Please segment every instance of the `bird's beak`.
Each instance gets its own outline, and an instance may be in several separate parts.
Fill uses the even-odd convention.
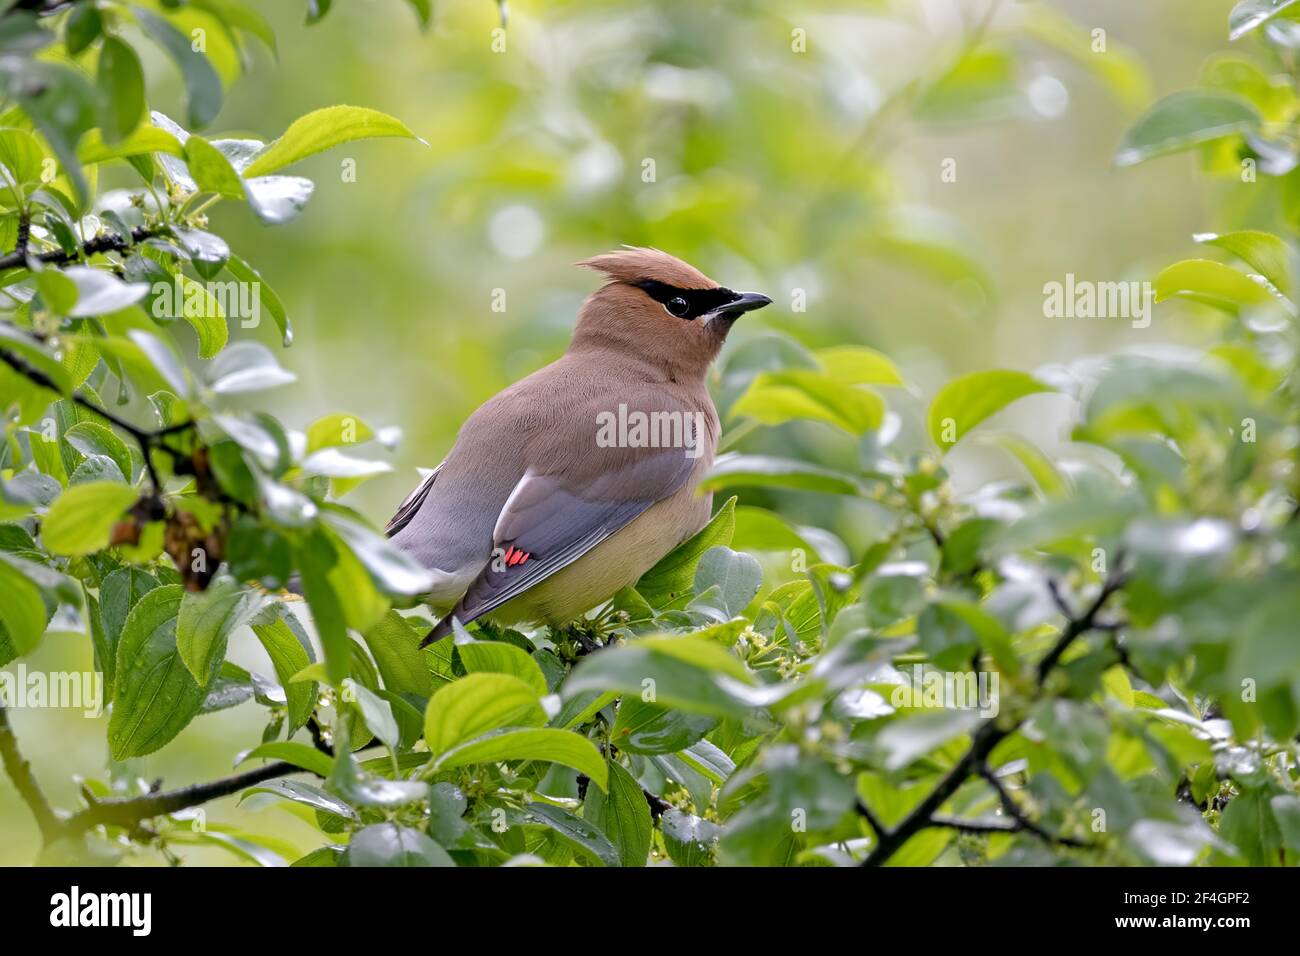
[[[736,319],[742,314],[749,311],[760,309],[772,303],[772,299],[760,293],[748,292],[740,292],[737,298],[716,310],[716,315],[732,320]]]

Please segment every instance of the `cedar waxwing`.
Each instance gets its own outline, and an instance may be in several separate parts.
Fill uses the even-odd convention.
[[[580,262],[609,280],[583,303],[570,345],[561,358],[486,401],[464,424],[448,456],[402,504],[386,529],[394,543],[434,572],[435,584],[425,598],[445,615],[425,639],[425,645],[451,632],[453,616],[465,624],[485,614],[503,622],[565,623],[616,594],[708,522],[712,496],[697,496],[694,487],[711,466],[721,426],[704,378],[736,318],[771,303],[767,296],[725,289],[686,263],[655,249],[629,248]]]

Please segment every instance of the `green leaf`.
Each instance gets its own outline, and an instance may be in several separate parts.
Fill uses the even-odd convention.
[[[478,641],[456,645],[456,650],[466,671],[472,674],[482,672],[508,674],[522,680],[539,698],[545,696],[549,691],[545,678],[537,662],[521,648],[498,641]]]
[[[77,149],[77,158],[85,166],[112,160],[160,152],[180,157],[184,155],[183,147],[177,138],[169,132],[153,126],[144,125],[138,127],[124,139],[115,143],[107,143],[99,129],[92,129],[83,137]]]
[[[225,155],[200,136],[192,135],[184,143],[184,154],[187,166],[200,191],[214,193],[223,197],[241,200],[247,198],[242,180]]]
[[[278,779],[241,791],[239,802],[255,794],[264,793],[280,797],[313,809],[351,821],[359,820],[359,814],[348,804],[318,787],[300,780],[288,779]]]
[[[100,126],[104,140],[109,143],[119,143],[128,137],[140,124],[145,115],[146,107],[144,74],[139,60],[132,48],[115,36],[105,36],[98,61],[97,84],[100,96],[99,111]]]
[[[323,448],[345,446],[367,442],[375,437],[373,430],[357,416],[343,413],[335,413],[323,417],[312,423],[307,430],[307,450],[309,454]]]
[[[713,547],[729,545],[734,531],[736,498],[732,496],[724,503],[702,529],[655,564],[636,584],[636,591],[653,607],[661,606],[681,595],[690,593],[695,579],[696,570],[700,557]]]
[[[1279,15],[1295,4],[1298,0],[1240,0],[1232,9],[1229,15],[1229,40],[1234,41]]]
[[[1290,295],[1294,288],[1294,253],[1289,244],[1278,236],[1257,230],[1242,230],[1223,234],[1203,233],[1194,235],[1195,241],[1221,248],[1245,262],[1271,282],[1285,295]]]
[[[82,135],[94,125],[96,95],[94,90],[78,71],[56,64],[15,57],[0,57],[0,87],[13,97],[44,137],[59,160],[63,175],[67,177],[79,201],[84,201],[90,193],[85,177],[76,158],[76,146]]]
[[[350,803],[357,806],[392,809],[427,800],[430,795],[430,787],[422,781],[401,779],[389,779],[364,772],[358,765],[349,748],[346,722],[337,722],[336,727],[337,735],[335,743],[336,753],[334,768],[327,782],[328,788],[341,796]]]
[[[5,595],[0,602],[0,637],[7,637],[18,656],[24,655],[35,647],[45,630],[48,616],[46,606],[39,587],[19,570],[16,565],[0,557],[0,594]]]
[[[90,421],[81,421],[66,430],[63,435],[65,441],[83,455],[103,455],[113,460],[122,474],[129,478],[132,472],[131,454],[125,442],[106,426]]]
[[[294,374],[282,368],[270,351],[260,343],[252,341],[239,341],[222,350],[213,361],[207,372],[209,386],[216,395],[240,394],[277,387],[294,382],[297,378]]]
[[[211,122],[220,110],[223,94],[221,82],[216,71],[205,55],[194,50],[188,37],[161,16],[139,7],[134,7],[133,12],[144,32],[167,52],[180,69],[186,90],[187,104],[187,123],[192,128],[202,128]]]
[[[454,867],[455,863],[447,853],[431,839],[420,831],[393,823],[380,823],[363,828],[354,835],[343,858],[345,865],[352,867]]]
[[[1126,133],[1115,155],[1114,162],[1120,166],[1132,165],[1160,156],[1188,149],[1203,143],[1243,133],[1258,128],[1260,121],[1258,114],[1245,100],[1226,94],[1201,90],[1184,90],[1172,94],[1154,104]]]
[[[105,699],[112,699],[115,680],[117,651],[124,625],[130,611],[145,594],[159,586],[159,580],[140,568],[119,568],[106,576],[100,587],[100,618],[103,642],[96,647],[97,660],[106,683]]]
[[[149,291],[147,283],[124,282],[110,273],[100,269],[83,266],[69,266],[62,271],[62,275],[74,282],[77,289],[76,304],[66,313],[72,317],[92,317],[117,312],[140,301]]]
[[[306,744],[289,741],[272,741],[260,745],[244,754],[240,760],[241,764],[254,759],[261,759],[285,761],[324,778],[330,775],[333,765],[332,759],[326,754]]]
[[[706,552],[698,561],[694,590],[698,596],[692,607],[702,603],[711,607],[716,606],[724,620],[738,616],[758,592],[762,579],[762,571],[757,559],[750,555],[734,551],[726,547],[715,547]]]
[[[764,372],[755,377],[747,390],[732,406],[729,413],[730,417],[747,416],[767,425],[778,425],[796,419],[809,419],[830,424],[855,435],[878,429],[883,421],[885,406],[880,396],[868,389],[844,383],[828,374],[802,369],[773,372]]]
[[[509,726],[540,726],[546,722],[546,716],[533,689],[517,677],[505,674],[480,673],[469,675],[439,689],[429,702],[425,720],[425,739],[430,752],[436,757],[467,741],[493,730]]]
[[[661,822],[661,827],[665,848],[675,864],[685,867],[713,866],[713,854],[722,831],[721,827],[700,817],[673,808],[664,812]]]
[[[570,731],[539,727],[505,727],[494,730],[458,745],[442,753],[435,762],[435,768],[440,771],[457,767],[511,760],[535,760],[561,764],[585,774],[601,789],[607,788],[606,764],[599,751],[588,739]]]
[[[583,816],[602,830],[617,849],[621,865],[629,867],[642,867],[646,865],[650,848],[652,829],[650,810],[641,786],[627,770],[611,760],[607,763],[608,777],[608,791],[589,790],[584,804]]]
[[[332,544],[322,532],[316,531],[299,547],[295,547],[295,562],[301,573],[303,592],[312,611],[314,624],[324,652],[326,673],[331,684],[339,684],[350,672],[352,642],[347,633],[347,626],[342,605],[330,579],[330,572],[338,561]]]
[[[294,682],[292,678],[314,661],[310,643],[301,625],[285,605],[277,604],[265,610],[252,624],[252,629],[270,658],[278,680],[285,690],[288,715],[288,732],[291,734],[306,724],[314,709],[317,695],[317,685],[313,682]]]
[[[1244,308],[1277,307],[1280,303],[1277,297],[1265,286],[1234,268],[1212,260],[1200,259],[1189,259],[1172,264],[1160,272],[1154,280],[1155,301],[1160,303],[1174,296],[1192,300],[1235,315]]]
[[[139,496],[130,485],[113,482],[92,482],[67,489],[57,498],[42,522],[41,537],[43,544],[51,553],[70,556],[90,554],[107,547],[112,528]]]
[[[282,343],[287,348],[293,341],[293,331],[282,302],[272,288],[262,279],[261,275],[238,256],[231,254],[226,262],[226,268],[235,279],[258,289],[260,306],[269,312],[281,333]]]
[[[34,135],[25,130],[12,128],[0,129],[0,161],[5,171],[0,173],[0,185],[29,185],[41,182],[44,151]]]
[[[1261,866],[1276,862],[1278,849],[1282,844],[1282,836],[1269,801],[1269,793],[1261,789],[1251,789],[1240,793],[1231,800],[1223,811],[1220,821],[1219,834],[1236,846],[1248,864],[1254,866]]]
[[[610,732],[611,742],[621,750],[633,753],[648,754],[675,753],[694,744],[717,725],[717,718],[711,715],[687,713],[644,701],[639,697],[629,696],[620,703],[614,725]]]
[[[6,323],[0,323],[0,347],[17,353],[49,378],[61,393],[66,394],[72,391],[72,384],[67,371],[61,362],[54,359],[45,349],[41,343],[24,330],[12,326]]]
[[[113,760],[122,760],[155,752],[176,737],[198,713],[207,695],[207,687],[215,676],[215,671],[203,685],[197,683],[181,661],[176,645],[177,615],[180,609],[183,592],[179,585],[166,585],[149,591],[129,613],[119,642],[116,669],[118,686],[108,730],[110,748]]]
[[[592,823],[560,807],[545,803],[535,802],[526,808],[528,822],[539,823],[558,835],[590,861],[606,866],[620,866],[621,860],[619,852],[600,829]]]
[[[829,377],[845,384],[902,386],[904,382],[898,369],[888,357],[876,350],[861,346],[846,345],[819,349],[812,353]]]
[[[345,692],[349,692],[354,696],[366,726],[372,734],[393,751],[400,745],[401,732],[390,704],[365,686],[349,679],[344,684]]]
[[[1068,480],[1045,453],[1030,441],[1014,433],[1001,432],[989,435],[987,440],[1005,450],[1017,460],[1045,495],[1049,497],[1060,497],[1069,493],[1070,487]]]
[[[1022,372],[1005,370],[991,370],[968,374],[955,379],[943,387],[932,401],[928,414],[928,431],[933,441],[944,451],[953,446],[978,424],[1018,399],[1032,394],[1055,391],[1052,387]]]
[[[264,600],[262,595],[245,590],[243,586],[224,578],[212,583],[204,592],[186,592],[179,612],[176,633],[176,643],[179,656],[196,681],[204,683],[224,658],[229,635],[250,621],[256,615]]]
[[[427,29],[432,20],[433,8],[433,4],[432,0],[407,0],[415,11],[422,30]]]
[[[68,53],[75,56],[85,50],[102,33],[103,21],[96,6],[91,3],[75,5],[69,13],[65,23],[64,38]],[[105,37],[107,42],[112,37]]]
[[[852,475],[816,466],[800,460],[761,455],[746,455],[731,453],[719,456],[712,470],[699,485],[699,491],[710,491],[725,487],[744,486],[770,487],[814,491],[830,494],[858,495],[862,490]]]
[[[937,602],[934,606],[962,620],[973,632],[984,652],[988,654],[1005,674],[1013,676],[1019,672],[1020,663],[1010,635],[994,616],[980,606],[969,602],[954,599]]]
[[[290,221],[302,210],[314,191],[314,182],[303,177],[274,175],[244,180],[244,190],[254,211],[264,222],[274,225]]]
[[[687,635],[643,638],[586,657],[577,665],[561,688],[562,696],[569,700],[584,691],[617,692],[639,696],[665,706],[722,717],[744,717],[753,714],[753,705],[735,694],[727,680],[740,687],[753,683],[753,678],[736,657],[713,641]]]
[[[880,731],[875,740],[885,755],[883,765],[889,771],[900,770],[953,739],[971,730],[980,719],[977,710],[941,710],[924,712],[895,719]]]
[[[394,118],[376,110],[351,106],[333,106],[312,112],[294,121],[283,134],[254,159],[244,172],[247,177],[259,177],[276,171],[339,144],[362,139],[382,137],[399,137],[420,140],[403,124]]]
[[[433,585],[432,573],[420,563],[342,508],[336,506],[322,509],[322,519],[348,547],[370,576],[375,586],[385,593],[393,595],[418,596],[427,592]]]
[[[386,689],[399,694],[412,694],[422,697],[429,697],[433,689],[431,677],[419,645],[425,631],[414,627],[398,611],[390,611],[384,619],[364,633],[363,637],[376,663]]]

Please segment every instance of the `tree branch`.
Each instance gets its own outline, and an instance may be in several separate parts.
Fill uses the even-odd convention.
[[[1052,833],[1028,817],[1002,782],[986,764],[979,768],[980,774],[997,794],[1003,810],[1013,823],[1012,830],[1029,832],[1046,842],[1077,847],[1082,847],[1088,845],[1083,841]]]
[[[35,819],[44,842],[49,843],[57,836],[61,823],[42,791],[29,763],[22,755],[4,704],[0,699],[0,761],[22,799],[29,807]]]
[[[117,233],[109,233],[93,237],[83,243],[77,252],[69,252],[62,249],[48,251],[34,256],[29,255],[25,242],[20,242],[15,250],[0,257],[0,270],[26,267],[28,260],[32,259],[48,265],[67,265],[92,255],[109,252],[124,252],[136,243],[160,234],[160,231],[143,227],[134,227],[129,238]]]
[[[881,866],[918,831],[931,826],[949,826],[956,822],[955,818],[937,816],[939,810],[966,782],[970,776],[986,766],[988,756],[996,745],[1019,728],[1021,721],[1005,726],[999,726],[995,717],[982,722],[973,735],[971,747],[923,800],[893,829],[882,829],[872,824],[878,836],[876,845],[859,865],[866,867]],[[1094,627],[1097,616],[1110,598],[1124,584],[1123,553],[1116,556],[1116,570],[1107,577],[1095,599],[1081,615],[1073,615],[1061,597],[1055,582],[1048,582],[1067,619],[1060,637],[1038,666],[1037,681],[1040,690],[1051,671],[1074,640]],[[1032,824],[1029,831],[1041,836],[1047,832]],[[868,809],[864,815],[871,824],[872,818]],[[1065,842],[1058,838],[1047,835],[1055,842]],[[1024,828],[1017,821],[1016,829]],[[867,809],[860,805],[859,812]]]
[[[87,808],[76,813],[62,823],[56,836],[68,836],[77,834],[98,825],[108,825],[130,828],[149,818],[173,813],[233,794],[262,782],[298,772],[308,772],[292,763],[278,761],[245,772],[205,783],[135,797],[92,800]]]
[[[989,819],[968,819],[943,815],[935,815],[927,823],[928,828],[946,828],[962,832],[979,834],[998,833],[1014,833],[1023,829],[1013,820]]]
[[[164,445],[163,438],[195,427],[192,420],[153,430],[144,429],[102,407],[79,392],[73,392],[69,398],[74,403],[88,410],[129,434],[141,448],[146,468],[155,494],[161,493],[162,485],[153,460],[153,451]],[[62,392],[54,381],[45,373],[20,356],[0,348],[0,362],[38,386],[51,390],[62,396]]]

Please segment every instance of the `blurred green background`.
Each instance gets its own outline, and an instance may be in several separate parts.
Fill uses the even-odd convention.
[[[1191,314],[1159,309],[1151,329],[1134,330],[1123,320],[1044,319],[1042,286],[1070,274],[1097,280],[1144,279],[1192,250],[1192,232],[1228,227],[1189,155],[1120,170],[1110,160],[1123,130],[1154,97],[1191,84],[1209,56],[1226,48],[1227,3],[1168,0],[806,2],[512,2],[503,53],[492,50],[499,12],[490,0],[440,0],[427,34],[402,0],[339,0],[321,25],[304,28],[302,3],[276,0],[262,4],[279,37],[278,61],[259,47],[251,73],[236,82],[214,131],[270,139],[301,113],[338,102],[374,107],[398,117],[430,144],[375,140],[314,157],[296,171],[317,181],[316,195],[290,226],[266,230],[243,206],[213,210],[220,233],[257,265],[289,309],[298,337],[281,359],[300,381],[274,395],[272,411],[297,428],[334,409],[404,432],[389,474],[365,484],[346,499],[381,525],[417,479],[415,467],[437,465],[469,411],[494,392],[560,354],[580,303],[599,281],[571,263],[623,243],[655,245],[690,261],[724,284],[767,292],[777,306],[742,320],[724,361],[764,361],[763,334],[777,329],[809,345],[861,343],[886,351],[924,392],[959,372],[998,366],[1030,370],[1119,346],[1189,340],[1197,335]],[[15,711],[12,720],[55,804],[76,804],[75,772],[104,766],[104,729],[72,711]],[[232,750],[258,741],[263,715],[252,704],[197,720],[176,742],[129,770],[176,785],[225,773]],[[209,821],[235,821],[305,852],[314,832],[283,808],[226,800],[209,808]],[[0,863],[25,864],[39,848],[32,822],[7,782],[0,784]],[[28,668],[89,669],[88,641],[46,640]],[[172,67],[154,50],[151,101],[166,109],[180,98]],[[816,516],[854,545],[870,533],[847,516]],[[235,644],[233,659],[266,671],[255,646]],[[187,858],[223,864],[232,858],[205,848]],[[1105,29],[1107,52],[1091,53],[1090,33]],[[270,322],[249,333],[277,346]],[[506,290],[506,311],[492,311],[495,289]],[[855,452],[830,444],[828,457]],[[941,175],[955,159],[955,182]]]

